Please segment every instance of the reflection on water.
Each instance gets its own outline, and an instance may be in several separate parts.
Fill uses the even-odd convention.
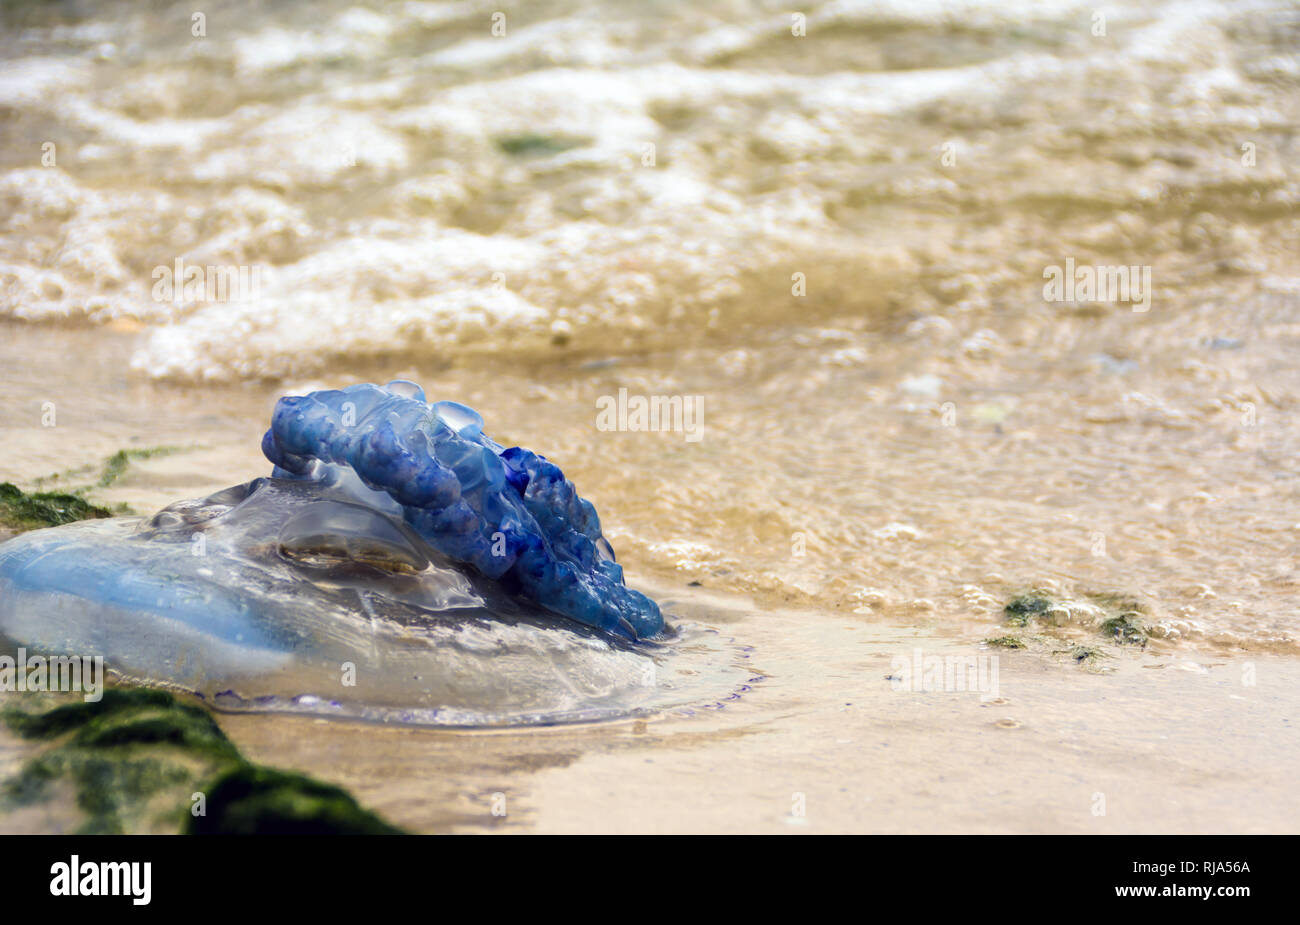
[[[204,443],[206,452],[173,460],[142,500],[165,504],[168,484],[210,478],[213,488],[257,474],[255,434],[282,388],[411,375],[431,393],[479,407],[496,437],[547,451],[597,504],[629,571],[851,614],[988,629],[1011,594],[1035,585],[1062,595],[1114,594],[1140,602],[1157,625],[1157,644],[1297,651],[1297,351],[1300,11],[1283,2],[1154,4],[1097,18],[1090,4],[810,4],[803,30],[780,3],[207,3],[202,24],[187,7],[5,3],[0,86],[0,315],[6,316],[1,427],[12,450],[0,473],[21,481],[99,458],[132,440]],[[702,434],[597,426],[598,402],[627,394],[700,399]],[[59,429],[39,427],[40,404],[56,396],[68,415]],[[258,286],[222,289],[224,268],[257,272]]]

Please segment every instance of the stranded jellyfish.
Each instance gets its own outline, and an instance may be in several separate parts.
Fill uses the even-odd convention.
[[[86,521],[24,534],[0,545],[0,635],[11,650],[101,657],[122,681],[190,691],[221,709],[305,713],[418,724],[475,726],[582,721],[652,712],[727,697],[746,677],[736,650],[702,627],[669,627],[654,600],[628,587],[594,509],[555,464],[533,451],[494,443],[475,410],[453,402],[429,402],[415,384],[399,380],[384,386],[366,384],[279,399],[261,448],[274,466],[270,476],[169,506],[151,517]]]

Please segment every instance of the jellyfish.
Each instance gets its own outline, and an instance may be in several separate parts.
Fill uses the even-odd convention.
[[[419,386],[401,379],[382,386],[368,383],[279,399],[262,445],[272,473],[198,499],[177,501],[152,516],[89,520],[26,533],[0,545],[0,640],[10,649],[103,658],[117,680],[190,692],[219,709],[297,713],[426,725],[481,726],[574,722],[650,713],[725,696],[745,679],[736,648],[705,626],[667,624],[655,600],[627,586],[593,505],[580,496],[558,466],[536,452],[493,442],[478,412],[454,401],[428,402]]]

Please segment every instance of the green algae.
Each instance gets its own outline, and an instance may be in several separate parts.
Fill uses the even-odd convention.
[[[99,488],[107,488],[123,476],[133,460],[145,460],[157,457],[163,457],[182,451],[182,448],[173,446],[161,446],[149,448],[120,450],[108,458],[103,465],[100,476],[94,487]]]
[[[1004,609],[1007,623],[1014,626],[1028,626],[1033,618],[1044,616],[1049,610],[1052,602],[1045,596],[1036,592],[1018,596],[1010,601]]]
[[[546,156],[562,152],[580,146],[581,142],[575,139],[531,133],[497,137],[494,143],[505,153],[515,157]]]
[[[188,817],[185,831],[190,834],[284,834],[307,835],[338,834],[403,834],[400,830],[361,808],[345,790],[298,774],[244,763],[225,773],[208,786],[206,815]]]
[[[0,786],[0,814],[57,801],[73,795],[80,834],[160,833],[243,834],[402,834],[400,830],[360,806],[346,791],[306,776],[257,765],[244,759],[207,710],[158,689],[108,688],[98,702],[47,693],[28,693],[21,706],[0,710],[0,719],[15,735],[45,746]],[[85,494],[117,483],[133,461],[178,453],[181,447],[159,447],[117,451],[102,464],[95,481],[64,491],[24,492],[10,483],[0,483],[0,525],[18,532],[131,512],[122,504],[115,511],[87,501]],[[37,484],[93,476],[95,468],[88,467],[37,480]]]
[[[110,508],[93,503],[86,497],[92,491],[110,487],[124,476],[133,461],[155,458],[182,452],[185,448],[171,445],[136,449],[121,449],[97,466],[88,466],[36,479],[36,491],[25,492],[11,483],[0,483],[0,527],[19,532],[61,525],[87,519],[100,519],[133,512],[125,504]],[[91,477],[92,481],[66,488],[46,490],[48,483],[61,483]]]
[[[1112,657],[1105,649],[1078,638],[1080,632],[1093,632],[1112,645],[1146,647],[1153,631],[1143,604],[1130,595],[1107,592],[1088,592],[1075,596],[1060,596],[1044,590],[1035,589],[1013,597],[1004,608],[1004,624],[1023,630],[1019,634],[986,639],[985,644],[1008,648],[1026,648],[1066,655],[1089,670],[1106,670],[1099,667],[1100,660]],[[1070,647],[1065,649],[1058,648],[1063,643]]]
[[[85,519],[111,517],[114,513],[108,509],[92,504],[76,493],[45,491],[30,493],[24,492],[11,483],[0,483],[0,525],[20,531],[61,525]]]
[[[345,790],[302,775],[253,764],[242,757],[205,708],[180,701],[167,691],[142,688],[107,688],[98,702],[46,693],[28,693],[23,706],[0,710],[0,719],[15,735],[47,746],[0,786],[0,814],[61,799],[69,789],[74,795],[81,834],[160,833],[233,834],[403,834],[400,830],[360,806]],[[19,532],[131,512],[122,504],[114,511],[86,500],[86,493],[117,483],[133,461],[179,453],[178,446],[117,451],[104,462],[94,482],[64,491],[25,492],[10,483],[0,483],[0,526]],[[92,474],[94,469],[88,467],[37,480],[38,485]],[[202,813],[193,811],[201,797]]]
[[[1065,654],[1072,660],[1087,667],[1095,667],[1100,660],[1112,657],[1097,646],[1073,645],[1064,650],[1059,650],[1053,654]]]
[[[42,490],[54,482],[61,486],[72,485],[66,491],[81,496],[94,489],[109,487],[124,475],[133,461],[162,457],[199,448],[166,445],[120,450],[98,463],[87,464],[34,479],[34,485]]]
[[[13,776],[0,784],[0,813],[57,800],[70,787],[80,818],[79,833],[328,834],[397,834],[401,831],[358,805],[344,790],[308,777],[261,766],[244,759],[207,710],[156,689],[108,688],[99,702],[69,700],[67,695],[33,694],[24,699],[24,707],[9,707],[0,717],[16,736],[46,745]]]
[[[1100,628],[1102,633],[1113,638],[1116,643],[1122,645],[1135,645],[1145,647],[1149,639],[1149,628],[1139,612],[1130,610],[1104,621]]]
[[[27,762],[16,775],[0,785],[0,810],[34,805],[57,796],[56,783],[70,784],[82,819],[78,832],[85,834],[175,831],[183,821],[184,807],[175,801],[186,798],[217,767],[240,760],[234,746],[226,739],[206,710],[177,702],[171,695],[161,691],[108,689],[99,702],[73,701],[34,713],[11,707],[0,715],[11,730],[22,738],[54,743]],[[45,705],[62,699],[53,694],[28,700],[28,704]]]
[[[1078,598],[1056,598],[1047,592],[1035,590],[1014,597],[1004,608],[1005,623],[1010,626],[1025,628],[1037,626],[1058,627],[1066,624],[1091,628],[1117,644],[1146,646],[1151,634],[1151,627],[1143,615],[1145,609],[1142,604],[1131,597],[1112,593],[1087,593]]]

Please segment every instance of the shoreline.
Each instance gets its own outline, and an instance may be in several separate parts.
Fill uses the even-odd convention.
[[[406,829],[440,832],[1283,832],[1300,828],[1300,799],[1286,770],[1300,765],[1300,746],[1287,734],[1300,701],[1300,658],[1261,650],[1222,654],[1208,641],[1156,642],[1146,650],[1091,641],[1113,655],[1099,674],[1051,652],[1052,639],[1067,648],[1072,627],[1044,630],[1048,644],[1014,652],[981,645],[980,640],[1011,632],[994,609],[961,611],[960,601],[905,615],[811,606],[782,606],[773,595],[751,596],[691,583],[697,572],[647,569],[638,564],[629,570],[632,585],[671,605],[676,616],[716,627],[753,651],[753,664],[766,678],[739,700],[705,716],[635,719],[584,726],[475,731],[389,727],[280,715],[213,713],[220,727],[251,761],[312,775],[348,790],[363,807]],[[81,466],[97,468],[119,450],[176,444],[183,430],[198,448],[136,461],[92,499],[111,508],[126,503],[141,513],[267,472],[256,444],[269,412],[270,385],[198,388],[135,382],[116,364],[129,349],[129,337],[88,330],[79,333],[5,323],[23,335],[9,342],[5,420],[12,447],[0,475],[30,489],[33,480]],[[919,648],[928,656],[997,656],[1000,699],[985,704],[976,693],[895,691],[888,680],[895,659]],[[62,378],[48,368],[49,346],[70,339],[87,347],[87,370]],[[63,383],[49,390],[60,411],[59,428],[41,431],[39,382]],[[0,820],[0,829],[41,823],[39,814]],[[492,816],[494,795],[504,794],[506,815]],[[1254,665],[1256,686],[1240,683],[1246,665]],[[22,750],[1,742],[9,767]],[[1094,815],[1095,794],[1104,795],[1106,815]]]
[[[757,681],[746,694],[690,716],[664,714],[587,724],[488,729],[457,729],[386,725],[279,714],[208,712],[246,760],[338,786],[387,823],[420,833],[1016,833],[1284,833],[1300,827],[1300,800],[1288,770],[1300,764],[1300,748],[1292,718],[1300,701],[1300,659],[1273,655],[1227,658],[1209,653],[1159,652],[1114,646],[1102,670],[1088,670],[1067,655],[1002,650],[935,629],[874,623],[844,615],[756,607],[743,596],[687,589],[673,607],[676,620],[689,616],[749,646]],[[996,689],[926,690],[898,683],[898,667],[919,653],[928,658],[993,658]],[[76,819],[70,792],[62,806],[47,804],[0,816],[0,832],[54,832]],[[0,769],[8,779],[39,747],[20,742],[0,732]]]
[[[775,613],[745,624],[756,668],[766,676],[749,694],[707,715],[616,721],[588,726],[511,730],[440,730],[388,727],[360,728],[318,720],[223,715],[222,727],[251,758],[325,775],[382,816],[419,831],[446,832],[848,833],[1000,832],[1108,833],[1288,832],[1300,827],[1300,802],[1287,769],[1300,763],[1300,743],[1286,736],[1297,702],[1300,660],[1271,656],[1255,659],[1256,686],[1240,685],[1241,660],[1203,662],[1126,653],[1103,675],[1033,653],[998,653],[1002,696],[983,704],[976,693],[894,691],[887,679],[895,658],[918,647],[933,655],[967,655],[979,647],[915,629],[848,624],[836,627],[835,657],[818,662],[805,651],[781,651],[767,637],[781,629]],[[492,795],[505,794],[507,816],[492,816]],[[806,817],[794,812],[801,795]],[[819,640],[830,628],[816,625]]]
[[[1300,764],[1300,739],[1289,735],[1300,689],[1300,660],[1279,656],[1194,658],[1117,648],[1104,671],[1088,671],[1069,659],[1037,652],[999,650],[931,630],[847,620],[826,614],[758,610],[741,598],[713,593],[684,605],[689,613],[750,645],[757,681],[745,695],[690,716],[663,715],[586,724],[490,729],[456,729],[387,725],[289,715],[207,711],[247,760],[341,787],[365,809],[409,831],[435,833],[778,833],[1283,833],[1300,827],[1300,801],[1288,769]],[[926,657],[995,658],[997,687],[993,692],[898,689],[897,668],[919,652]],[[0,832],[49,832],[77,817],[68,793],[63,806],[47,804],[0,816]],[[0,734],[0,769],[7,780],[37,749]]]

